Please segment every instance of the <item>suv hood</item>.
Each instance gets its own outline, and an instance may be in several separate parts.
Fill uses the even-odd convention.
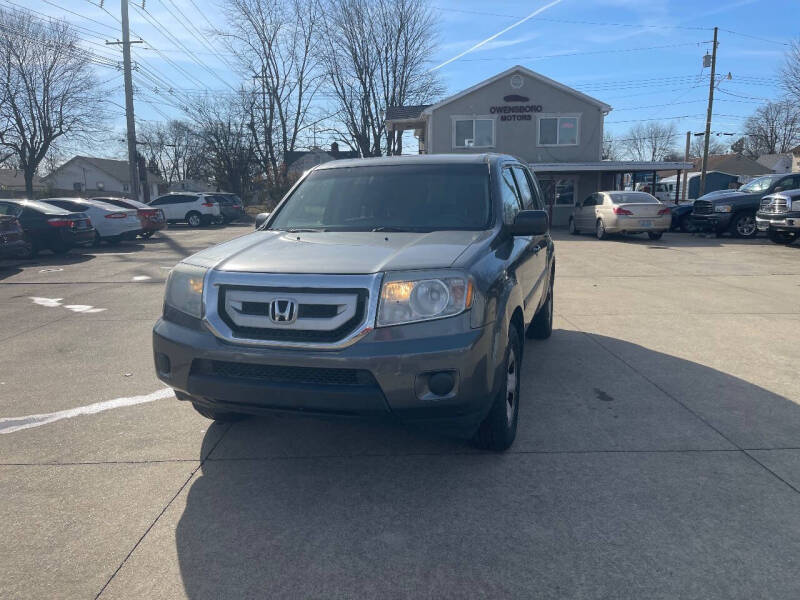
[[[718,195],[708,199],[702,199],[705,201],[711,202],[712,204],[723,203],[739,200],[750,200],[759,198],[761,194],[749,194],[733,190],[730,193]]]
[[[199,252],[185,259],[185,263],[229,272],[356,274],[364,274],[385,271],[450,267],[463,252],[475,241],[489,235],[490,231],[438,231],[426,233],[358,232],[308,232],[258,231]]]

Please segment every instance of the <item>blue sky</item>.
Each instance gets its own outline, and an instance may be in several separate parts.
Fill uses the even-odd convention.
[[[715,101],[713,129],[741,133],[743,120],[764,100],[782,95],[776,80],[788,42],[800,36],[800,0],[563,0],[486,44],[439,69],[449,94],[454,93],[518,63],[602,100],[615,108],[605,121],[607,130],[621,137],[634,123],[649,119],[674,120],[680,131],[704,129],[709,69],[702,70],[702,56],[711,49],[712,27],[720,27],[717,73],[733,75],[731,80],[722,82]],[[198,40],[211,24],[224,24],[220,0],[146,0],[146,12],[140,10],[141,0],[132,0],[130,11],[132,30],[149,43],[134,47],[134,58],[185,94],[195,94],[206,88],[224,92],[237,85],[237,76],[226,62],[221,42],[206,37],[205,45]],[[441,18],[440,44],[435,58],[438,65],[511,25],[554,0],[518,1],[437,0],[432,4]],[[119,37],[119,0],[104,0],[104,11],[92,0],[0,0],[4,8],[26,8],[79,24],[86,49],[119,60],[118,47],[104,45],[104,40]],[[182,116],[179,109],[162,100],[151,88],[156,84],[139,79],[141,94],[136,106],[137,120],[156,120]],[[120,129],[124,126],[122,73],[112,68],[97,66],[99,78],[113,88],[109,106]],[[191,24],[181,24],[184,16]]]

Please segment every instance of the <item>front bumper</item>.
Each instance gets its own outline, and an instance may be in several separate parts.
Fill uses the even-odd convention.
[[[95,229],[91,228],[80,230],[75,230],[64,228],[57,228],[60,230],[57,234],[61,241],[66,245],[70,247],[84,246],[90,244],[94,241],[95,233]]]
[[[212,334],[201,321],[187,318],[181,323],[159,319],[152,332],[157,377],[194,401],[223,410],[258,414],[271,412],[298,413],[334,416],[379,416],[396,418],[407,423],[433,423],[463,431],[473,431],[489,411],[497,378],[493,361],[495,340],[494,327],[470,329],[469,312],[455,317],[423,323],[375,329],[354,344],[337,350],[316,350],[256,347],[228,343]],[[443,372],[451,374],[454,380],[453,390],[443,395],[435,395],[428,386],[430,375]]]
[[[756,216],[756,224],[759,231],[768,231],[770,230],[779,231],[800,232],[800,212],[795,211],[784,213],[764,213],[759,211]]]
[[[732,213],[697,214],[692,212],[691,218],[694,225],[697,230],[707,232],[722,232],[727,230],[731,224]]]

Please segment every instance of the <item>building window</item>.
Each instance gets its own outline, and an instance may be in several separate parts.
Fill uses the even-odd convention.
[[[79,192],[83,190],[83,188],[82,183],[78,182],[74,182],[76,183],[73,183],[73,191],[77,191]]]
[[[539,132],[538,143],[539,146],[569,146],[578,144],[578,133],[579,120],[578,116],[540,116],[538,119],[538,128]]]
[[[453,119],[453,148],[485,148],[494,147],[494,119],[490,118],[459,118],[457,117]]]

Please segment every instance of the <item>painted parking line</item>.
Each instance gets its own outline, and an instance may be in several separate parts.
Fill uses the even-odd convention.
[[[56,412],[30,415],[25,416],[0,418],[0,434],[6,434],[48,424],[61,420],[84,415],[89,415],[114,409],[152,402],[174,396],[173,388],[164,388],[146,395],[119,398]]]

